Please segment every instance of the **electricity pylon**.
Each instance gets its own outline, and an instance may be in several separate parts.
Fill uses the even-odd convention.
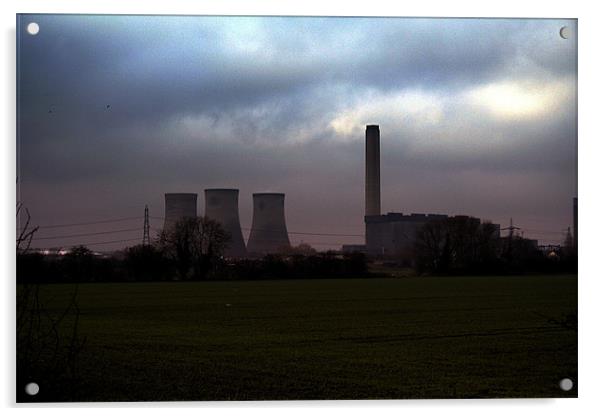
[[[150,234],[149,229],[150,231],[149,218],[149,214],[148,207],[149,206],[145,205],[144,224],[144,228],[142,245],[145,246],[149,246],[150,244]]]

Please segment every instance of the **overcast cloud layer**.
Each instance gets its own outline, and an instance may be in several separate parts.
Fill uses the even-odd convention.
[[[199,212],[203,212],[205,187],[240,188],[240,214],[245,236],[252,222],[252,192],[271,191],[286,192],[286,218],[291,231],[363,234],[364,125],[380,124],[381,136],[382,211],[469,214],[507,225],[511,216],[529,237],[556,244],[562,240],[562,231],[572,224],[572,197],[576,195],[576,21],[566,20],[339,18],[162,17],[22,15],[18,35],[19,160],[20,196],[37,224],[46,225],[141,216],[147,203],[152,216],[163,217],[164,192],[199,192]],[[105,225],[40,230],[39,237],[136,228],[142,220]],[[38,241],[36,247],[137,238],[142,232]],[[363,237],[316,237],[296,235],[291,240],[311,242],[319,249],[346,242],[363,242]],[[33,20],[41,25],[38,36],[27,35],[24,27]],[[573,36],[565,40],[558,35],[560,27],[568,25]],[[119,243],[94,246],[102,251],[125,245]],[[151,225],[160,229],[162,221],[154,218]]]

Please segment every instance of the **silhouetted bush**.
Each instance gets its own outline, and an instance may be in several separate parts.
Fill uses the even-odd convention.
[[[159,249],[151,245],[136,245],[125,250],[125,257],[123,261],[123,267],[127,275],[127,279],[133,281],[155,281],[166,280],[175,273],[169,261]]]
[[[120,261],[113,257],[107,257],[96,255],[83,246],[74,247],[72,251],[64,255],[53,254],[45,255],[33,252],[17,255],[17,283],[21,284],[30,283],[69,283],[118,281],[127,280]]]
[[[22,254],[17,254],[16,260],[17,274],[17,282],[21,284],[36,283],[48,277],[49,268],[45,258],[42,254],[36,253],[26,253]]]

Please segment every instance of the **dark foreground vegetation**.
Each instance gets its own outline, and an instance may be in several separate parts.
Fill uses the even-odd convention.
[[[361,253],[318,252],[306,245],[285,248],[278,254],[242,259],[228,259],[222,256],[230,238],[216,221],[202,217],[184,219],[169,230],[161,233],[154,245],[137,245],[109,255],[100,255],[83,246],[72,247],[65,255],[44,255],[32,250],[17,253],[17,278],[20,283],[120,282],[147,281],[255,280],[272,279],[375,277],[369,271],[368,257]],[[471,217],[453,217],[427,223],[417,232],[415,244],[409,250],[383,258],[370,259],[396,267],[409,266],[419,275],[490,275],[536,273],[577,273],[577,253],[571,242],[549,253],[542,252],[533,241],[516,236],[498,238],[492,223],[482,223]]]
[[[210,280],[250,280],[316,278],[356,278],[369,276],[367,261],[363,254],[357,253],[338,255],[331,253],[318,253],[310,255],[269,255],[262,258],[234,260],[219,258],[213,259],[209,268],[201,275],[195,273],[183,274],[178,271],[177,263],[164,256],[158,249],[152,246],[135,246],[127,250],[123,257],[111,256],[97,256],[85,247],[76,247],[69,253],[62,256],[50,256],[37,253],[30,253],[18,256],[17,261],[18,283],[126,282],[141,281],[187,281]]]
[[[41,385],[39,396],[19,398],[26,401],[70,401],[350,399],[518,397],[576,397],[576,389],[566,393],[558,388],[559,380],[568,376],[577,383],[577,280],[575,275],[546,276],[428,277],[384,279],[271,280],[235,282],[172,282],[79,284],[78,290],[79,332],[86,341],[78,356],[76,376],[61,378],[62,367],[34,381]],[[62,315],[72,298],[74,284],[39,285],[41,303],[47,316]],[[63,330],[72,331],[74,315],[67,317]]]
[[[488,222],[481,223],[478,219],[466,216],[456,216],[428,222],[418,230],[414,245],[408,254],[418,274],[461,275],[541,273],[577,273],[577,250],[569,233],[563,245],[547,252],[539,249],[536,240],[530,240],[514,234],[512,229],[508,236],[501,237],[493,224]]]

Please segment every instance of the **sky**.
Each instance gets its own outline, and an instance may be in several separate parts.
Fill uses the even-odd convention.
[[[17,26],[18,198],[29,210],[33,224],[43,226],[36,235],[35,247],[64,247],[84,243],[101,252],[141,242],[144,207],[149,206],[152,235],[163,226],[164,192],[198,192],[198,213],[204,213],[204,188],[238,188],[242,234],[248,236],[252,215],[253,192],[284,192],[287,227],[292,232],[347,234],[351,236],[290,235],[294,245],[304,241],[320,250],[363,241],[365,125],[380,125],[382,212],[466,214],[508,226],[511,218],[527,237],[537,239],[543,244],[558,244],[572,221],[572,198],[577,195],[577,31],[576,20],[375,18],[21,15]],[[38,22],[40,30],[34,37],[25,30],[29,22]],[[562,26],[568,27],[568,40],[558,34]]]

